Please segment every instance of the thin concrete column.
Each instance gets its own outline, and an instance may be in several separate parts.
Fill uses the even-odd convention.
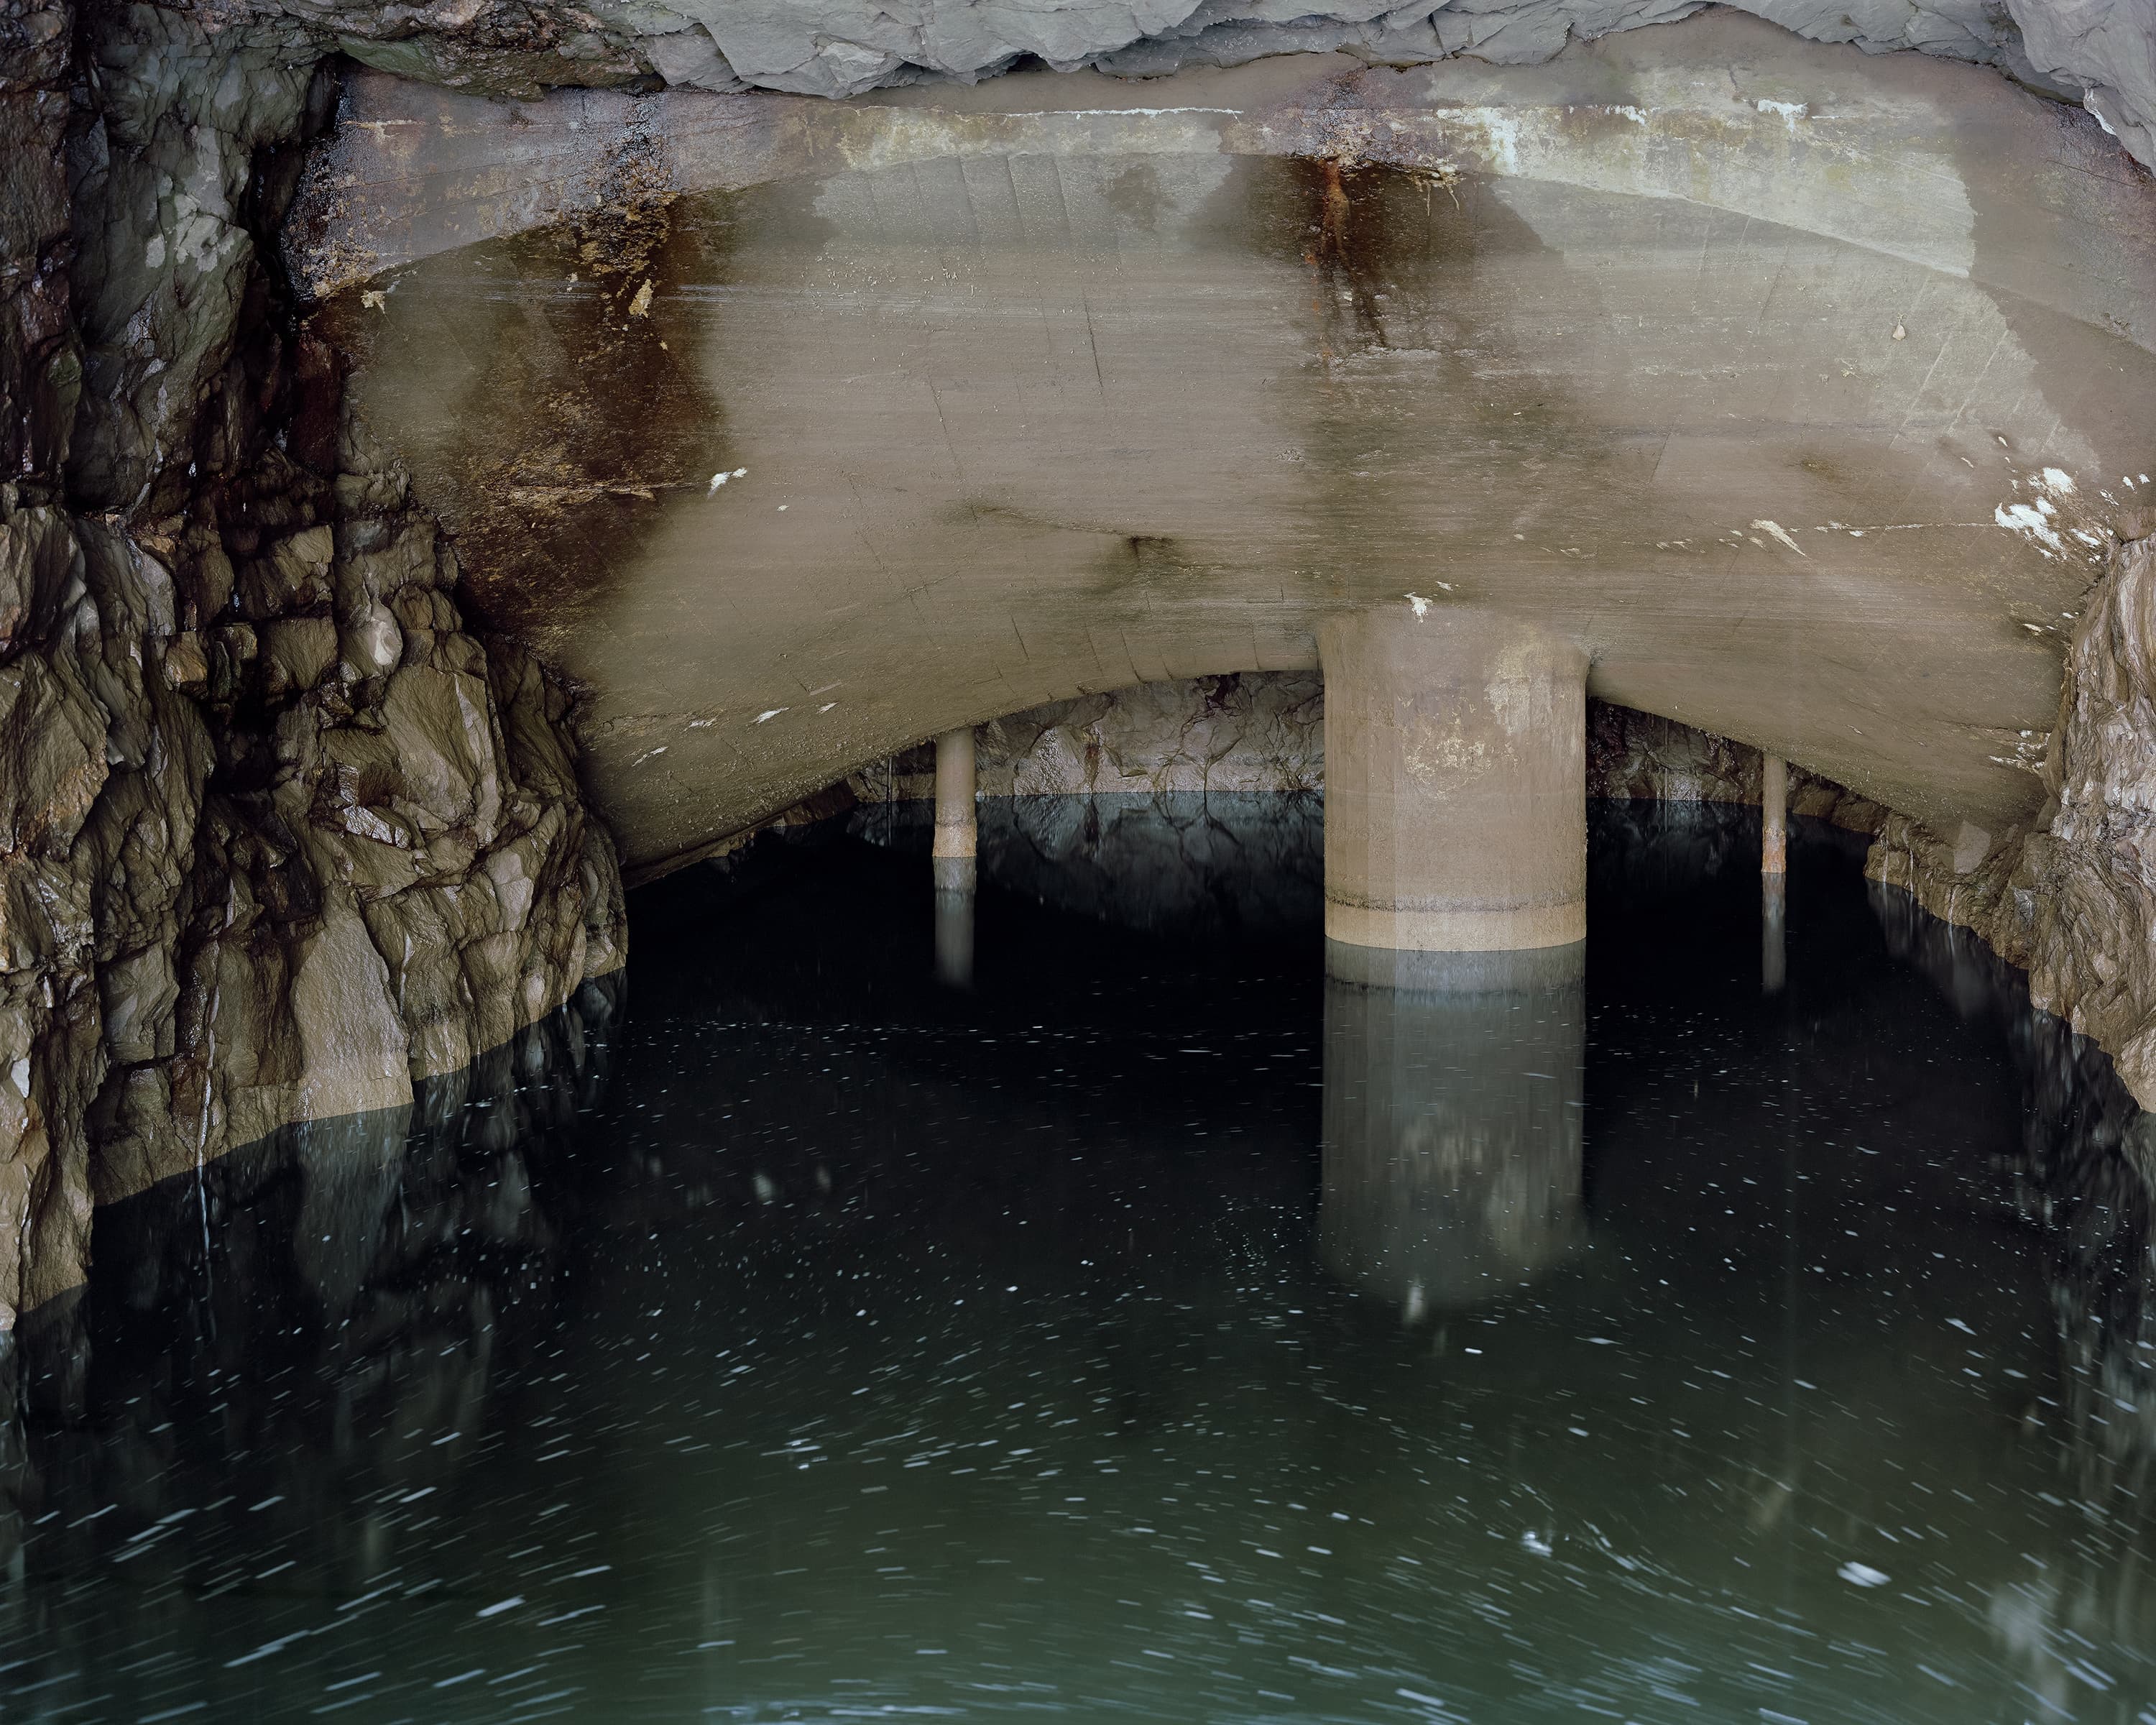
[[[1772,878],[1787,875],[1787,764],[1784,757],[1767,753],[1762,757],[1762,874]]]
[[[935,819],[932,855],[937,864],[963,862],[969,865],[965,871],[969,886],[977,850],[975,745],[973,730],[968,728],[945,732],[937,738]],[[939,867],[937,873],[940,883],[948,871]]]
[[[1320,631],[1319,648],[1324,673],[1327,768],[1325,855],[1328,968],[1361,966],[1348,950],[1484,952],[1553,947],[1583,940],[1585,932],[1585,655],[1576,647],[1523,625],[1422,603],[1331,619]]]
[[[1764,753],[1762,762],[1762,988],[1766,995],[1780,993],[1786,981],[1787,768],[1784,757]]]
[[[1348,1284],[1397,1307],[1406,1323],[1507,1293],[1561,1259],[1583,1236],[1584,943],[1513,952],[1394,954],[1393,983],[1373,985],[1329,977],[1325,986],[1322,1182],[1319,1250],[1329,1270]]]
[[[938,979],[955,988],[970,988],[973,979],[978,839],[974,733],[969,727],[937,737],[935,811],[932,852],[935,886],[935,947]]]

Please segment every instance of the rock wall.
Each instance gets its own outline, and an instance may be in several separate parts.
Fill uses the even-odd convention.
[[[1322,679],[1312,672],[1245,674],[1148,684],[1055,703],[993,721],[976,731],[978,789],[983,798],[1322,792],[1325,780]],[[1758,803],[1761,792],[1759,751],[1652,714],[1593,700],[1589,702],[1588,795],[1605,799]],[[1885,808],[1793,765],[1788,786],[1790,810],[1871,834],[1890,819]],[[927,800],[933,796],[933,747],[925,745],[856,773],[844,786],[855,803]],[[849,801],[828,797],[780,816],[775,824],[793,824],[843,811]]]
[[[1569,40],[1681,19],[1702,9],[1702,0],[1171,0],[1136,7],[1113,0],[930,0],[895,9],[870,0],[490,0],[422,8],[365,0],[233,0],[218,9],[223,31],[289,41],[291,63],[335,49],[398,76],[522,95],[547,85],[600,86],[648,82],[725,91],[755,88],[833,97],[939,78],[971,83],[1029,63],[1150,78],[1188,65],[1228,66],[1287,52],[1340,52],[1373,63],[1409,65],[1464,54],[1506,64],[1547,61]],[[2131,153],[2156,166],[2156,19],[2143,0],[1734,0],[1738,8],[1814,40],[1851,44],[1870,54],[1907,49],[1997,67],[2024,84],[2087,105]]]
[[[1758,750],[1666,718],[1606,702],[1589,703],[1588,790],[1590,798],[1758,804],[1761,798],[1763,754]],[[1852,831],[1876,834],[1889,817],[1884,807],[1792,763],[1788,773],[1786,795],[1789,813],[1824,820]]]
[[[2143,1106],[2156,1105],[2156,538],[2143,537],[2119,546],[2082,605],[2066,663],[2058,716],[2041,768],[2050,798],[2033,828],[1995,836],[1966,826],[1949,839],[1899,815],[1884,825],[1867,868],[1876,880],[1905,889],[1936,916],[1975,931],[2009,962],[2028,971],[2030,999],[2113,1055],[2121,1078]]]
[[[623,962],[623,906],[613,851],[579,795],[568,692],[516,645],[475,634],[458,612],[456,556],[345,407],[333,357],[296,322],[261,257],[298,163],[291,146],[326,115],[329,87],[290,29],[211,32],[186,16],[137,6],[86,16],[0,0],[0,138],[12,194],[0,203],[8,269],[0,284],[0,1326],[84,1278],[92,1208],[298,1121],[409,1104],[413,1078],[458,1068]]]
[[[983,797],[1291,792],[1318,789],[1323,779],[1322,685],[1315,673],[1252,673],[1142,685],[1055,703],[993,721],[976,729],[977,786]],[[933,747],[923,746],[864,769],[847,782],[858,800],[872,803],[933,797]]]

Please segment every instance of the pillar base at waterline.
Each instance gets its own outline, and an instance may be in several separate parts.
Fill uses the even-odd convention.
[[[1584,899],[1545,906],[1424,909],[1347,904],[1328,897],[1325,907],[1325,931],[1328,950],[1336,946],[1419,953],[1475,953],[1568,947],[1585,938],[1586,908]]]
[[[969,849],[959,854],[949,855],[939,851],[933,855],[932,864],[934,887],[938,895],[959,895],[970,896],[977,891],[978,864],[974,850]]]

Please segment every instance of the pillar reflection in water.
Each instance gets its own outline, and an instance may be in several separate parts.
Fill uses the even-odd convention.
[[[934,858],[934,944],[936,973],[938,981],[952,988],[969,988],[973,983],[977,860],[972,856]]]
[[[1582,1196],[1584,942],[1517,952],[1403,952],[1328,943],[1324,1026],[1323,1181],[1320,1248],[1327,1267],[1349,1284],[1399,1306],[1405,1321],[1491,1298],[1532,1279],[1561,1259],[1583,1235]]]
[[[1786,982],[1786,929],[1787,886],[1785,875],[1772,875],[1763,877],[1761,922],[1763,993],[1771,996],[1781,993]]]

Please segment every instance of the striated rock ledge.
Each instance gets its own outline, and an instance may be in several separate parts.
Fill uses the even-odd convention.
[[[135,7],[89,15],[0,0],[0,141],[13,195],[0,204],[7,269],[0,285],[0,1327],[84,1278],[93,1202],[109,1202],[296,1122],[410,1105],[414,1079],[459,1069],[623,963],[620,879],[609,839],[584,812],[567,690],[519,647],[475,634],[458,610],[456,556],[346,408],[334,359],[292,317],[261,257],[298,165],[288,146],[324,116],[329,85],[273,33],[209,33],[184,16]]]

